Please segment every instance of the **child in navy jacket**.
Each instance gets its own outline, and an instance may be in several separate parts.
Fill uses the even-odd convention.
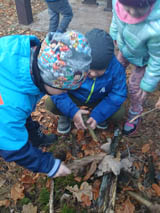
[[[127,95],[126,78],[125,71],[124,67],[120,64],[114,55],[114,47],[112,39],[104,30],[98,29],[94,29],[87,33],[86,32],[86,36],[90,45],[91,49],[92,60],[89,73],[86,79],[83,83],[80,88],[74,91],[69,91],[66,93],[58,95],[54,95],[50,97],[46,100],[46,106],[48,110],[56,114],[61,115],[58,121],[58,125],[57,132],[64,134],[69,132],[71,128],[71,124],[70,120],[73,119],[75,126],[79,129],[86,129],[86,126],[83,121],[82,116],[83,114],[89,114],[89,119],[87,121],[91,128],[95,129],[97,125],[97,127],[102,129],[106,129],[108,122],[111,118],[114,119],[118,120],[122,119],[122,113],[124,116],[124,108],[121,106],[125,100]],[[90,115],[88,110],[81,110],[79,107],[84,105],[92,109]]]

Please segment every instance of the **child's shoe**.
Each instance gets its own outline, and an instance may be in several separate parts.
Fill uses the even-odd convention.
[[[69,132],[71,128],[71,122],[69,118],[65,116],[59,116],[58,124],[57,131],[57,132],[61,134],[65,134],[69,133]]]
[[[105,121],[103,122],[102,122],[98,124],[97,125],[98,130],[99,129],[103,129],[104,130],[108,128],[108,123],[109,122]]]
[[[31,117],[30,116],[27,120],[26,125],[26,127],[28,131],[29,136],[29,140],[32,144],[35,147],[48,146],[52,145],[57,139],[57,136],[53,134],[49,134],[47,135],[42,132],[42,128],[43,128],[37,121],[33,121]]]
[[[140,117],[135,120],[131,123],[130,121],[136,116],[142,113],[136,112],[132,112],[130,109],[127,122],[125,123],[123,129],[122,133],[125,135],[131,135],[135,133],[138,127],[141,122],[141,118]]]

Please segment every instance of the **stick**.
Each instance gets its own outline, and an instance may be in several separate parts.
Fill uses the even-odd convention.
[[[87,127],[92,138],[95,142],[98,142],[98,139],[93,129],[86,123],[87,119],[87,116],[85,115],[83,115],[83,119],[85,123],[85,124]]]
[[[50,194],[49,207],[49,213],[54,213],[54,208],[53,204],[54,196],[54,181],[52,178],[51,183],[51,189]]]
[[[134,198],[139,202],[144,205],[148,208],[149,208],[151,212],[158,213],[160,213],[160,205],[158,204],[153,204],[149,201],[145,199],[138,194],[134,192],[130,191],[127,191],[127,192],[130,196]]]
[[[137,119],[137,118],[145,116],[147,114],[156,110],[159,110],[156,108],[154,108],[141,114],[136,116],[128,122],[131,123]]]

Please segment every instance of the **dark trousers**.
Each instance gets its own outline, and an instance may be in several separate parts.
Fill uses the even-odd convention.
[[[47,2],[48,8],[48,12],[50,17],[49,24],[49,32],[55,32],[57,31],[62,33],[66,31],[69,24],[72,19],[73,16],[72,9],[68,1],[69,0],[58,0],[51,2]],[[63,16],[61,22],[60,21],[60,13]]]

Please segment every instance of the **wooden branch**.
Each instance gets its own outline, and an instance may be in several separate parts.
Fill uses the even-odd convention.
[[[158,204],[153,204],[149,201],[145,199],[138,194],[134,192],[130,191],[127,191],[127,192],[131,197],[135,199],[139,202],[144,205],[152,212],[156,213],[160,213],[160,205]]]
[[[128,122],[131,123],[137,119],[137,118],[145,116],[147,114],[156,110],[158,110],[158,108],[154,108],[141,114],[136,116]]]
[[[83,167],[84,167],[94,161],[98,162],[97,163],[101,161],[104,157],[105,155],[106,157],[106,153],[101,152],[101,153],[91,156],[89,156],[82,158],[73,160],[73,162],[71,163],[66,164],[67,167],[72,170],[73,173],[75,170],[78,170],[82,168]]]
[[[54,213],[54,204],[53,206],[54,202],[54,181],[52,178],[51,183],[51,189],[50,194],[49,207],[49,213]]]
[[[98,139],[93,129],[86,123],[87,119],[88,119],[86,115],[84,115],[82,116],[86,126],[87,126],[87,127],[92,138],[95,142],[98,142]]]

